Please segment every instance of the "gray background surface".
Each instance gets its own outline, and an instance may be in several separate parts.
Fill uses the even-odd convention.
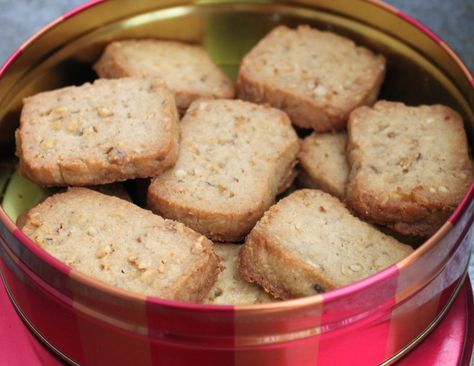
[[[387,2],[395,6],[419,20],[434,31],[460,55],[470,70],[474,71],[474,0],[388,0]],[[0,0],[0,66],[13,51],[30,36],[46,24],[67,11],[86,2],[83,0]],[[474,258],[471,258],[470,273],[472,284],[474,277]]]

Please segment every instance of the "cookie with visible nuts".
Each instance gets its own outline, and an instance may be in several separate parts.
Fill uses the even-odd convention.
[[[156,176],[175,163],[178,154],[179,144],[179,134],[178,117],[173,95],[166,86],[141,79],[129,79],[115,80],[97,80],[92,84],[87,83],[78,87],[74,86],[41,93],[25,99],[17,132],[17,154],[20,159],[20,171],[22,175],[40,184],[48,186],[62,186],[71,185],[82,186],[103,184],[135,178]]]
[[[438,105],[411,107],[400,103],[380,101],[373,108],[361,107],[351,114],[348,126],[348,144],[347,149],[348,159],[351,170],[346,193],[347,202],[361,217],[376,223],[386,225],[403,234],[409,235],[428,236],[433,234],[449,217],[463,198],[474,179],[468,152],[467,138],[461,117],[449,107]]]
[[[149,296],[193,302],[201,302],[214,284],[221,269],[219,257],[214,252],[212,242],[180,223],[164,219],[127,201],[83,188],[71,188],[65,193],[53,195],[20,217],[18,225],[23,232],[45,250],[74,269],[98,280],[125,290]]]
[[[349,169],[346,159],[345,149],[346,147],[347,136],[345,132],[341,132],[336,134],[327,133],[323,134],[314,133],[304,139],[298,156],[301,169],[298,175],[298,180],[301,186],[309,188],[317,188],[329,193],[341,199],[344,198]]]
[[[301,128],[312,128],[319,132],[338,131],[345,127],[349,113],[358,106],[372,104],[376,99],[385,74],[385,60],[383,56],[377,55],[365,48],[357,46],[353,41],[330,32],[324,32],[305,26],[300,26],[295,30],[280,25],[262,39],[243,59],[239,71],[237,86],[239,98],[257,103],[267,103],[288,113],[293,123]]]
[[[177,108],[183,113],[193,101],[199,98],[234,98],[234,90],[231,80],[216,66],[202,47],[178,42],[152,39],[139,39],[135,40],[125,40],[112,42],[105,49],[103,54],[94,66],[95,70],[101,78],[142,77],[148,79],[157,78],[164,81],[175,93]]]
[[[226,243],[228,244],[214,244],[215,251],[220,258],[225,269],[220,274],[217,281],[209,293],[204,302],[212,304],[222,304],[243,305],[269,303],[275,300],[258,285],[249,283],[242,278],[238,268],[238,255],[241,245]]]
[[[281,200],[269,209],[247,237],[240,251],[240,272],[247,281],[258,283],[277,298],[288,299],[320,293],[350,284],[378,272],[402,259],[411,253],[413,249],[380,232],[370,225],[353,216],[337,198],[318,190],[301,189]]]
[[[273,202],[277,193],[286,187],[291,179],[299,146],[299,141],[289,119],[285,113],[277,109],[237,100],[198,100],[191,105],[181,122],[181,147],[176,165],[152,181],[148,191],[148,206],[154,211],[165,217],[180,221],[213,240],[234,242],[242,239]]]

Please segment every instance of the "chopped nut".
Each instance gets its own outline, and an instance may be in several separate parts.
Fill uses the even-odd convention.
[[[86,231],[86,233],[90,236],[96,236],[97,234],[97,230],[93,227],[88,227]]]
[[[109,117],[113,115],[114,113],[112,111],[105,107],[97,107],[96,110],[99,116],[103,118],[105,117]]]
[[[222,193],[228,190],[228,188],[224,185],[220,183],[217,185],[219,192],[221,192]]]
[[[448,191],[447,187],[443,186],[440,186],[438,190],[440,191],[438,192],[447,193]]]
[[[133,265],[138,269],[141,271],[143,271],[149,268],[150,264],[145,260],[140,259],[140,260],[135,256],[131,256],[128,258],[128,262]]]
[[[199,237],[197,241],[196,241],[192,247],[191,252],[194,254],[201,252],[203,248],[202,243],[202,242],[204,239],[204,237],[202,236],[200,237]]]
[[[96,254],[96,257],[100,259],[104,257],[112,252],[112,249],[110,245],[106,245],[104,246],[99,248]]]
[[[64,114],[68,112],[68,108],[65,106],[59,106],[61,107],[57,107],[52,110],[53,113]]]
[[[78,128],[78,124],[77,121],[73,121],[69,123],[66,128],[67,131],[72,133],[76,132]]]
[[[76,262],[77,258],[74,256],[72,257],[67,258],[63,261],[69,266],[70,266]]]
[[[430,187],[429,190],[431,193],[436,193],[436,189],[432,187]]]
[[[51,114],[52,110],[51,108],[48,109],[40,111],[40,116],[46,116],[50,114]]]
[[[328,92],[328,90],[324,87],[322,85],[318,85],[314,90],[314,94],[319,97],[321,97],[325,96]]]
[[[43,143],[44,147],[49,150],[50,149],[52,149],[55,145],[54,141],[48,140],[44,142]]]
[[[106,152],[108,161],[113,164],[122,164],[127,160],[127,156],[125,152],[122,150],[116,147],[110,147]]]
[[[55,120],[52,125],[53,130],[58,131],[61,129],[62,125],[62,124],[61,120]]]
[[[146,261],[140,261],[142,262],[138,262],[137,265],[138,269],[140,270],[144,270],[148,268],[148,263],[144,262]]]
[[[356,264],[352,264],[348,267],[354,272],[360,272],[363,268],[363,266],[358,263],[354,263]]]
[[[83,133],[87,134],[91,134],[95,132],[96,132],[96,131],[93,126],[90,126],[86,127],[83,131]]]
[[[36,227],[40,227],[42,224],[43,223],[35,218],[31,218],[30,220],[30,224]]]
[[[137,259],[136,256],[129,256],[127,259],[129,263],[130,263],[134,264]]]
[[[155,276],[156,271],[149,269],[146,270],[142,272],[144,273],[141,274],[141,278],[147,282],[151,282],[151,281]]]
[[[350,267],[346,265],[342,265],[341,268],[341,273],[347,276],[348,276],[352,275],[352,271],[348,268]]]
[[[178,178],[182,178],[186,176],[187,174],[187,172],[185,170],[179,169],[175,171],[175,176]]]

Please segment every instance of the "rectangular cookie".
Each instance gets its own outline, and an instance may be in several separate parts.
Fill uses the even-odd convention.
[[[241,245],[227,243],[225,244],[214,244],[215,251],[220,258],[225,269],[219,275],[218,280],[210,291],[204,302],[211,304],[244,305],[268,303],[275,300],[258,285],[249,283],[243,279],[239,271],[238,266],[239,250]]]
[[[200,46],[171,41],[152,39],[137,39],[135,40],[123,40],[110,43],[105,49],[101,57],[94,66],[95,71],[102,78],[141,77],[149,79],[157,78],[162,80],[175,92],[177,108],[183,113],[193,101],[199,98],[234,98],[234,90],[231,80],[216,66],[204,49]]]
[[[53,195],[20,217],[18,224],[21,230],[41,247],[52,255],[78,271],[98,280],[131,292],[168,299],[196,302],[202,301],[214,284],[221,269],[218,258],[214,251],[212,242],[180,223],[164,219],[127,201],[84,188],[71,188],[67,192]]]
[[[301,171],[298,175],[299,182],[303,187],[312,188],[318,188],[343,200],[345,193],[345,189],[349,172],[349,168],[346,159],[346,155],[345,151],[346,147],[347,135],[344,131],[336,134],[327,133],[323,134],[314,133],[305,138],[301,144],[301,148],[298,155]]]
[[[321,191],[305,189],[297,191],[280,201],[269,209],[248,236],[240,252],[240,272],[248,282],[256,282],[277,298],[288,299],[320,293],[350,284],[378,272],[402,259],[411,253],[413,249],[380,232],[370,225],[353,216],[337,198]]]
[[[176,162],[179,146],[179,134],[178,117],[173,95],[164,84],[153,83],[143,79],[127,79],[114,80],[97,80],[92,84],[87,83],[81,86],[74,86],[40,93],[25,99],[17,132],[17,154],[20,159],[20,173],[34,182],[47,186],[82,186],[103,184],[135,178],[156,176]]]
[[[239,241],[244,237],[273,202],[278,192],[287,185],[293,176],[293,170],[299,148],[299,141],[290,121],[285,113],[276,109],[238,100],[198,100],[191,105],[181,122],[181,147],[176,165],[152,181],[148,191],[148,207],[162,216],[180,221],[213,240],[232,242]]]
[[[242,60],[238,76],[237,89],[239,98],[257,103],[267,103],[286,112],[294,124],[303,128],[312,128],[319,132],[338,131],[345,127],[349,113],[358,106],[372,104],[376,99],[385,74],[385,60],[383,56],[374,54],[370,50],[356,45],[353,41],[330,32],[323,32],[308,26],[299,26],[295,30],[280,25],[263,38]]]
[[[411,107],[400,103],[380,101],[373,108],[361,107],[351,114],[348,126],[348,144],[347,149],[348,159],[351,170],[346,193],[347,202],[361,217],[376,223],[386,225],[403,234],[408,235],[428,236],[433,234],[448,218],[462,200],[473,181],[473,174],[468,152],[467,139],[462,120],[458,113],[448,107],[439,105]]]

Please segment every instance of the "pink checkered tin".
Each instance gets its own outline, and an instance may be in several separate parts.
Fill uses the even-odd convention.
[[[371,277],[335,291],[300,299],[263,305],[239,306],[217,306],[180,303],[132,294],[106,285],[77,272],[46,253],[21,232],[4,211],[0,209],[0,270],[12,300],[28,325],[48,346],[70,363],[93,365],[182,365],[366,365],[389,364],[398,360],[430,333],[454,301],[465,280],[473,236],[474,203],[472,186],[457,210],[438,232],[404,260]],[[337,31],[388,56],[388,74],[382,94],[386,97],[413,103],[441,101],[456,108],[464,118],[471,144],[474,144],[474,84],[472,76],[456,55],[442,40],[416,21],[380,1],[359,0],[331,2],[314,0],[236,2],[222,0],[203,2],[179,0],[137,1],[116,0],[91,2],[62,17],[42,30],[26,43],[9,59],[0,72],[0,144],[5,147],[11,140],[22,98],[35,92],[86,80],[91,77],[88,70],[107,42],[117,38],[151,36],[202,42],[217,62],[227,71],[234,72],[242,55],[266,32],[278,24],[308,24]],[[469,354],[472,350],[472,333],[470,342],[459,342],[454,354]],[[465,365],[470,357],[463,357]]]

